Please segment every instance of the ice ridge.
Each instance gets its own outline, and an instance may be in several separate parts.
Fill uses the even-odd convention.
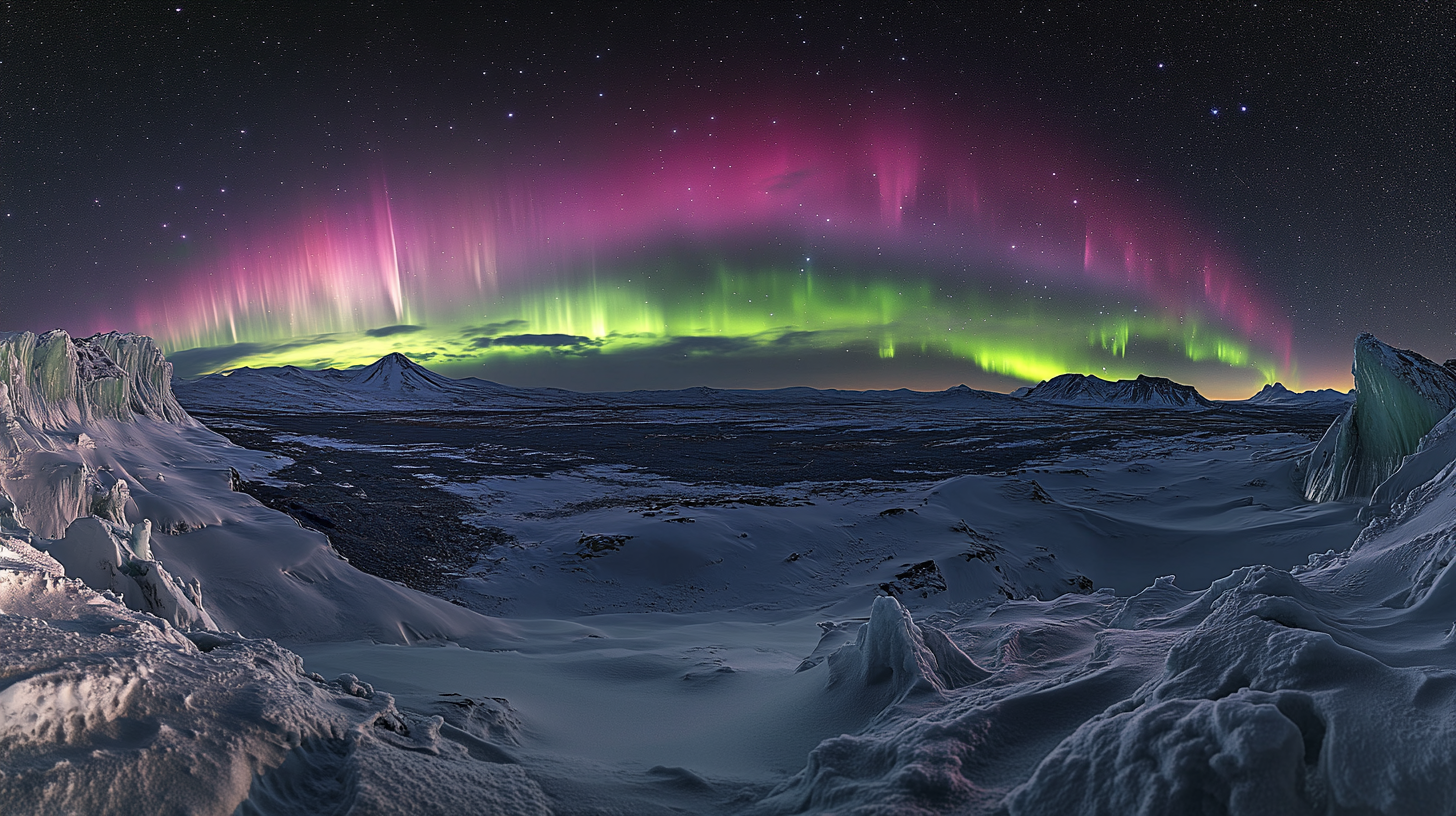
[[[171,389],[172,368],[149,337],[113,332],[75,340],[59,329],[37,335],[30,332],[0,333],[0,425],[11,439],[20,431],[45,432],[63,430],[95,420],[110,419],[128,421],[139,415],[186,426],[195,424],[174,398]]]
[[[1352,496],[1371,496],[1379,485],[1400,468],[1403,458],[1416,452],[1422,438],[1456,407],[1456,372],[1411,351],[1393,348],[1365,332],[1355,342],[1353,369],[1357,395],[1355,403],[1329,428],[1307,460],[1304,496],[1311,501],[1330,501]]]

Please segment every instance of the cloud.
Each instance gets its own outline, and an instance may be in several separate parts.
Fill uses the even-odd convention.
[[[774,192],[781,192],[790,190],[814,175],[814,169],[801,169],[773,176],[764,181],[764,190]]]
[[[657,347],[662,353],[689,355],[721,355],[741,353],[759,347],[761,344],[750,338],[706,336],[678,336]]]
[[[407,324],[395,325],[366,330],[364,334],[371,337],[385,337],[400,334],[411,333],[425,330],[423,326]]]
[[[582,336],[562,334],[518,334],[495,337],[477,337],[472,343],[477,348],[498,347],[536,347],[563,350],[569,349],[578,350],[601,346],[601,341]]]
[[[206,348],[196,348],[167,354],[166,359],[173,364],[175,376],[185,379],[191,379],[216,370],[227,368],[230,363],[253,356],[264,351],[266,347],[262,344],[254,343],[239,343],[234,345]]]
[[[505,321],[490,323],[477,327],[471,327],[461,330],[462,335],[478,335],[484,337],[493,337],[506,331],[522,329],[528,325],[527,321],[520,319],[513,319]]]
[[[174,375],[183,379],[193,379],[210,373],[242,367],[239,363],[246,364],[260,357],[305,349],[321,355],[309,358],[292,357],[285,362],[305,368],[315,368],[331,365],[336,361],[327,354],[331,344],[343,335],[335,332],[293,338],[287,341],[269,343],[243,342],[222,346],[196,348],[166,353],[166,360],[174,365]],[[272,365],[284,365],[279,362]]]
[[[786,332],[773,340],[774,345],[781,348],[811,348],[824,345],[822,339],[827,332],[806,330]]]

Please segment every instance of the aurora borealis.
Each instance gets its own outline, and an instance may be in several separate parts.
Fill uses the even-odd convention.
[[[650,128],[602,159],[550,174],[489,175],[390,189],[383,171],[353,200],[243,239],[220,258],[200,261],[180,279],[177,296],[137,307],[137,324],[204,372],[246,365],[358,366],[393,350],[452,371],[530,359],[547,368],[569,357],[697,360],[698,376],[712,376],[713,358],[833,352],[886,360],[918,356],[976,373],[1032,383],[1068,371],[1126,376],[1199,361],[1254,386],[1295,373],[1286,321],[1257,298],[1235,261],[1149,184],[1119,179],[1048,136],[961,120],[920,120],[903,105],[884,105],[829,121],[805,121],[805,105],[784,104],[779,114],[754,109],[682,116],[677,128]]]
[[[1238,6],[1033,9],[994,2],[966,10],[870,5],[856,11],[705,3],[691,14],[673,3],[568,14],[547,4],[326,9],[139,6],[82,15],[46,8],[0,66],[15,146],[0,165],[2,328],[139,331],[159,338],[184,377],[249,365],[356,366],[397,350],[448,375],[581,389],[778,386],[943,388],[960,383],[1002,391],[1070,371],[1109,377],[1168,376],[1217,397],[1242,397],[1277,379],[1294,388],[1348,387],[1348,339],[1365,329],[1439,359],[1454,355],[1440,305],[1456,295],[1450,210],[1451,112],[1422,91],[1450,62],[1423,60],[1437,21],[1414,7],[1407,16]]]

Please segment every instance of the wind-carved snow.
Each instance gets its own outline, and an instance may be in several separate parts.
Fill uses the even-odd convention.
[[[1369,497],[1384,480],[1398,469],[1404,457],[1415,452],[1423,436],[1456,407],[1456,372],[1413,352],[1392,348],[1369,334],[1362,334],[1356,339],[1353,369],[1357,395],[1355,403],[1331,426],[1310,456],[1304,487],[1306,497],[1313,501],[1331,501],[1349,496]]]
[[[344,675],[332,683],[305,671],[300,658],[269,641],[212,633],[185,635],[162,619],[132,611],[75,581],[60,577],[56,564],[21,540],[0,537],[0,642],[5,643],[6,667],[0,688],[0,800],[31,813],[326,813],[349,801],[355,812],[459,813],[458,803],[464,791],[479,812],[543,815],[551,812],[546,796],[510,756],[491,744],[489,731],[459,716],[423,716],[398,710],[392,697]]]

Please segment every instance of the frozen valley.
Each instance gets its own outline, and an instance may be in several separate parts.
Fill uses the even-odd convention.
[[[360,371],[244,370],[171,387],[170,367],[145,337],[0,334],[0,643],[0,801],[29,813],[1449,813],[1456,798],[1456,601],[1446,569],[1456,548],[1456,373],[1363,335],[1354,354],[1359,395],[1265,393],[1243,404],[1210,402],[1152,377],[1126,384],[1061,377],[1016,397],[978,392],[696,391],[597,395],[446,379],[394,356]]]

